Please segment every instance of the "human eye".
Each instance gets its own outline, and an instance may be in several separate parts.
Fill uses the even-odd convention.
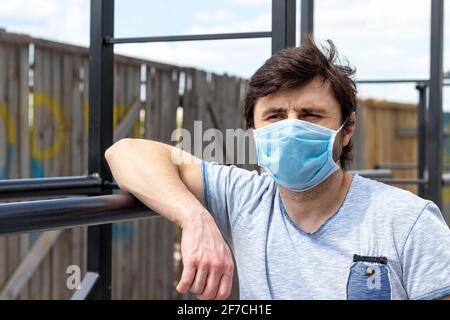
[[[282,116],[281,115],[277,113],[278,114],[272,114],[268,115],[266,119],[270,121],[277,121],[282,119]]]
[[[319,115],[315,114],[308,114],[304,116],[304,118],[309,119],[319,119],[320,117]]]

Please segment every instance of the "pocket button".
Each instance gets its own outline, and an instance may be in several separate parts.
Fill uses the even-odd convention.
[[[372,276],[375,272],[375,270],[373,268],[369,267],[366,269],[366,272],[367,276],[370,276],[368,277]]]
[[[391,291],[387,265],[376,263],[370,263],[361,261],[357,261],[351,266],[347,284],[347,299],[352,300],[391,300]]]

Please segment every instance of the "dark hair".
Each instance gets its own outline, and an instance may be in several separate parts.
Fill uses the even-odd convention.
[[[341,107],[342,117],[342,121],[345,121],[357,107],[357,91],[355,83],[352,79],[356,70],[349,66],[348,61],[345,66],[341,62],[335,46],[331,40],[327,41],[328,47],[323,46],[321,51],[312,38],[308,37],[303,45],[299,47],[285,49],[278,52],[265,62],[250,79],[244,103],[243,113],[246,128],[254,128],[254,122],[253,118],[255,105],[258,99],[279,91],[304,86],[317,77],[322,78],[324,82],[329,81],[334,95]],[[343,148],[340,158],[341,166],[343,170],[347,169],[349,164],[352,160],[352,154],[353,144],[351,140],[348,145]],[[353,124],[350,118],[343,129]]]

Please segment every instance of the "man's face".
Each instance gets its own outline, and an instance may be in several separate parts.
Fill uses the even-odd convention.
[[[329,82],[324,83],[320,78],[316,78],[308,84],[300,88],[296,88],[274,93],[268,96],[259,99],[256,103],[254,110],[254,119],[255,129],[261,128],[281,120],[290,119],[297,119],[309,122],[334,130],[340,129],[342,122],[341,108],[338,101],[334,97]],[[354,132],[354,125],[348,127],[337,136],[335,145],[333,158],[338,159],[343,146],[348,144]],[[353,121],[355,116],[353,112],[351,115]]]

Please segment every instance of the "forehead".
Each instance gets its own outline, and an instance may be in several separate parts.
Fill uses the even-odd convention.
[[[340,110],[340,106],[333,93],[330,83],[319,78],[316,78],[304,86],[275,92],[265,97],[258,99],[257,104],[256,102],[254,113],[262,112],[268,108],[274,108],[272,107],[283,108],[298,107],[312,109],[319,109],[331,112]]]

